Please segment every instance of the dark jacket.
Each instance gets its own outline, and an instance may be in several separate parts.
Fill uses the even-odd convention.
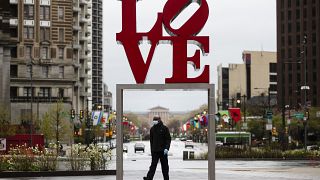
[[[165,148],[166,149],[169,150],[171,142],[171,138],[169,130],[161,121],[158,124],[153,126],[150,130],[150,138],[151,152],[163,152]]]

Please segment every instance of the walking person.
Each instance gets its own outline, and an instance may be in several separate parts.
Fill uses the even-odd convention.
[[[142,178],[145,180],[153,180],[154,175],[156,170],[159,159],[160,159],[163,177],[164,177],[164,180],[169,180],[169,171],[168,158],[168,154],[171,142],[171,138],[169,130],[162,122],[160,117],[157,116],[153,118],[153,126],[150,130],[150,141],[152,160],[149,170],[146,177]]]

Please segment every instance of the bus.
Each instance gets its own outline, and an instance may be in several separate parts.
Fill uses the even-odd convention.
[[[250,132],[234,131],[226,131],[224,132],[217,132],[216,135],[216,141],[219,141],[223,143],[223,145],[251,145],[251,134]]]

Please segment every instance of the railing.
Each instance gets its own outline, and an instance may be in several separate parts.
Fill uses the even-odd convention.
[[[68,97],[61,97],[63,98],[57,97],[40,97],[34,96],[33,98],[33,102],[46,103],[54,103],[58,101],[62,100],[63,103],[71,103],[71,99]],[[11,97],[11,102],[16,103],[26,102],[30,102],[31,101],[31,97],[29,96],[19,96],[17,97]]]

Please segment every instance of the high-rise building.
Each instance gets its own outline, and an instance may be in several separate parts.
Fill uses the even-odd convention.
[[[314,0],[277,0],[277,37],[278,59],[278,96],[278,101],[281,106],[289,105],[293,108],[299,108],[304,107],[304,105],[320,106],[320,43],[320,1]]]
[[[92,0],[73,0],[73,58],[77,82],[75,85],[75,92],[76,96],[75,102],[78,108],[76,112],[78,112],[87,108],[91,109],[92,105],[92,70],[91,72],[92,64],[92,26],[91,22],[92,16],[91,17],[92,11]]]
[[[14,42],[11,40],[10,29],[10,18],[15,15],[10,11],[10,5],[9,0],[5,0],[1,2],[0,11],[0,109],[2,108],[6,108],[10,115],[10,64],[11,58],[11,46]]]
[[[93,105],[102,105],[103,103],[103,64],[102,49],[103,51],[102,44],[102,35],[103,31],[102,26],[102,13],[103,15],[102,8],[102,0],[92,0],[92,101]]]
[[[11,118],[13,124],[19,124],[32,114],[36,114],[33,119],[39,118],[59,101],[61,101],[67,111],[74,109],[78,112],[85,107],[85,101],[90,94],[86,85],[89,77],[88,72],[88,57],[82,58],[81,53],[88,52],[86,45],[78,44],[86,36],[82,36],[81,32],[86,33],[86,26],[80,27],[81,23],[85,25],[88,20],[85,16],[75,16],[79,9],[79,7],[86,6],[87,0],[74,1],[56,0],[10,0],[12,10],[16,11],[16,16],[10,19],[11,30],[11,34],[15,34],[14,38],[17,42],[11,51],[10,80]],[[86,11],[80,9],[81,13],[86,13]]]
[[[252,98],[261,96],[261,94],[265,94],[267,96],[269,92],[272,98],[277,92],[277,83],[276,60],[276,52],[256,51],[244,51],[242,55],[243,64],[229,64],[228,67],[222,67],[222,65],[218,65],[218,82],[217,101],[219,109],[225,109],[236,105],[236,100],[240,98],[245,98],[248,100],[253,100]]]

